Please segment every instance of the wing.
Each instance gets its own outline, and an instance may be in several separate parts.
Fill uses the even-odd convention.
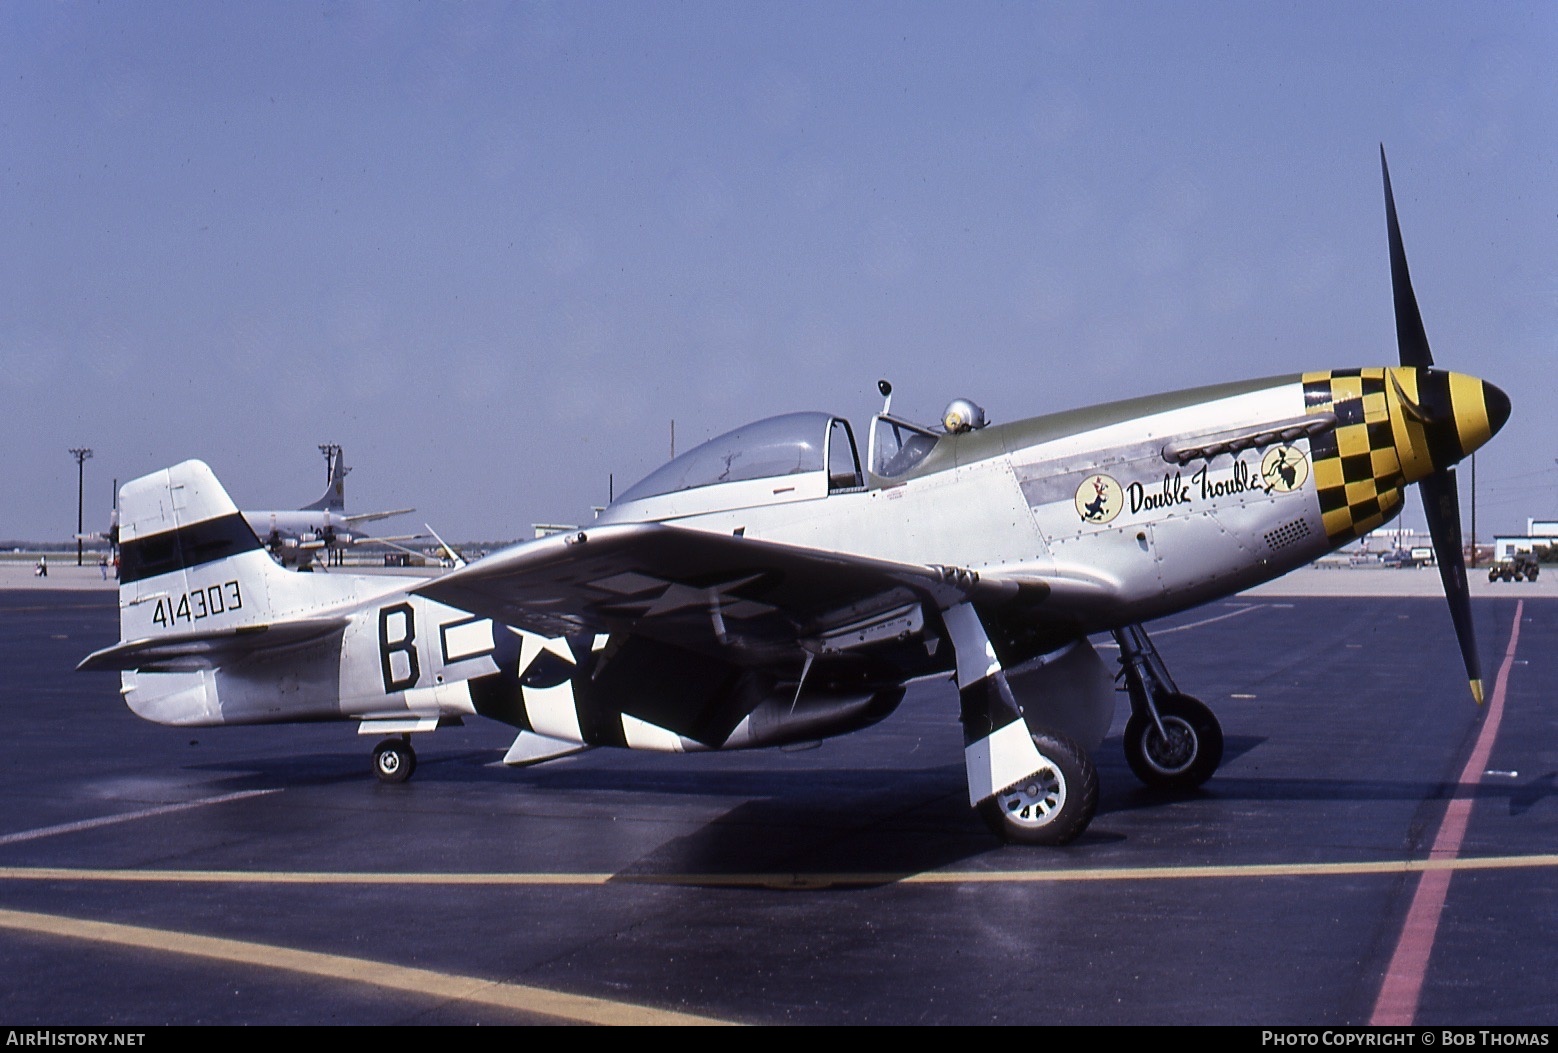
[[[801,650],[818,656],[850,653],[921,636],[927,610],[942,610],[966,600],[1039,605],[1049,593],[1049,584],[1039,580],[997,579],[959,568],[899,563],[822,550],[655,524],[625,524],[555,535],[518,545],[419,586],[415,591],[446,604],[550,637],[595,633],[630,633],[752,668],[795,659]]]
[[[340,515],[336,518],[349,525],[354,525],[382,520],[415,512],[414,508],[402,509],[387,511],[346,515]]]
[[[353,545],[385,545],[399,548],[401,543],[422,540],[428,537],[428,535],[417,534],[411,535],[370,536],[366,535],[352,537],[349,543]],[[423,556],[427,554],[406,549],[414,555]]]

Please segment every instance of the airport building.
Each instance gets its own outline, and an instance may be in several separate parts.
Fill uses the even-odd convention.
[[[1558,545],[1558,520],[1528,519],[1528,530],[1525,536],[1495,536],[1493,557],[1497,562],[1511,559],[1516,552],[1533,552],[1539,547],[1546,547]]]

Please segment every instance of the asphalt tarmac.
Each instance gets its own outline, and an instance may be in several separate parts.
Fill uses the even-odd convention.
[[[1479,710],[1470,700],[1442,598],[1245,595],[1150,626],[1179,684],[1217,710],[1228,742],[1223,768],[1200,792],[1173,798],[1144,790],[1119,751],[1126,703],[1098,757],[1102,788],[1099,814],[1081,840],[1061,850],[1001,846],[967,806],[955,693],[949,684],[921,684],[885,723],[809,750],[675,756],[600,750],[522,771],[498,764],[511,734],[486,721],[420,738],[417,776],[404,786],[379,785],[368,772],[371,744],[349,725],[178,730],[140,722],[119,701],[115,676],[73,672],[77,660],[118,636],[111,591],[0,591],[0,802],[0,1022],[10,1025],[628,1023],[954,1024],[1547,1025],[1558,1023],[1558,817],[1554,650],[1558,602],[1514,585],[1474,601],[1491,700]]]

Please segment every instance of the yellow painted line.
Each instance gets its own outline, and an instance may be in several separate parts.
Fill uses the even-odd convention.
[[[253,966],[354,983],[435,999],[444,999],[523,1012],[571,1022],[610,1025],[704,1025],[729,1023],[711,1018],[530,987],[367,960],[172,931],[29,912],[0,910],[0,928]]]
[[[149,883],[312,885],[317,884],[475,887],[573,887],[618,884],[804,889],[885,884],[942,885],[983,884],[1042,884],[1079,882],[1232,879],[1400,874],[1447,871],[1534,869],[1558,867],[1558,853],[1514,856],[1316,863],[1235,864],[1208,866],[1085,868],[1067,870],[888,872],[614,874],[610,873],[421,873],[227,871],[213,870],[138,870],[37,867],[0,867],[0,881],[67,881]]]
[[[954,880],[972,883],[999,881],[1026,883],[1200,879],[1232,879],[1286,877],[1314,877],[1417,873],[1428,871],[1531,869],[1558,867],[1558,854],[1450,859],[1396,860],[1299,864],[1246,864],[1149,868],[1086,869],[1064,872],[948,873],[947,884]],[[903,879],[908,883],[925,883],[925,879],[939,878],[943,875],[917,875]]]
[[[463,873],[286,872],[222,870],[129,870],[88,868],[0,867],[0,880],[54,880],[144,883],[197,883],[303,884],[485,886],[596,886],[629,879],[606,873],[497,873],[493,874]]]

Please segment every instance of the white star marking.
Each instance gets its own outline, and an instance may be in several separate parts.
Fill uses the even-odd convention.
[[[718,610],[728,601],[731,592],[759,578],[761,574],[753,574],[746,577],[709,587],[697,588],[674,582],[667,583],[663,592],[657,597],[614,606],[608,609],[650,617],[688,610]],[[774,608],[738,596],[733,598],[735,603],[749,609],[755,607],[761,609],[752,613],[766,613]]]

